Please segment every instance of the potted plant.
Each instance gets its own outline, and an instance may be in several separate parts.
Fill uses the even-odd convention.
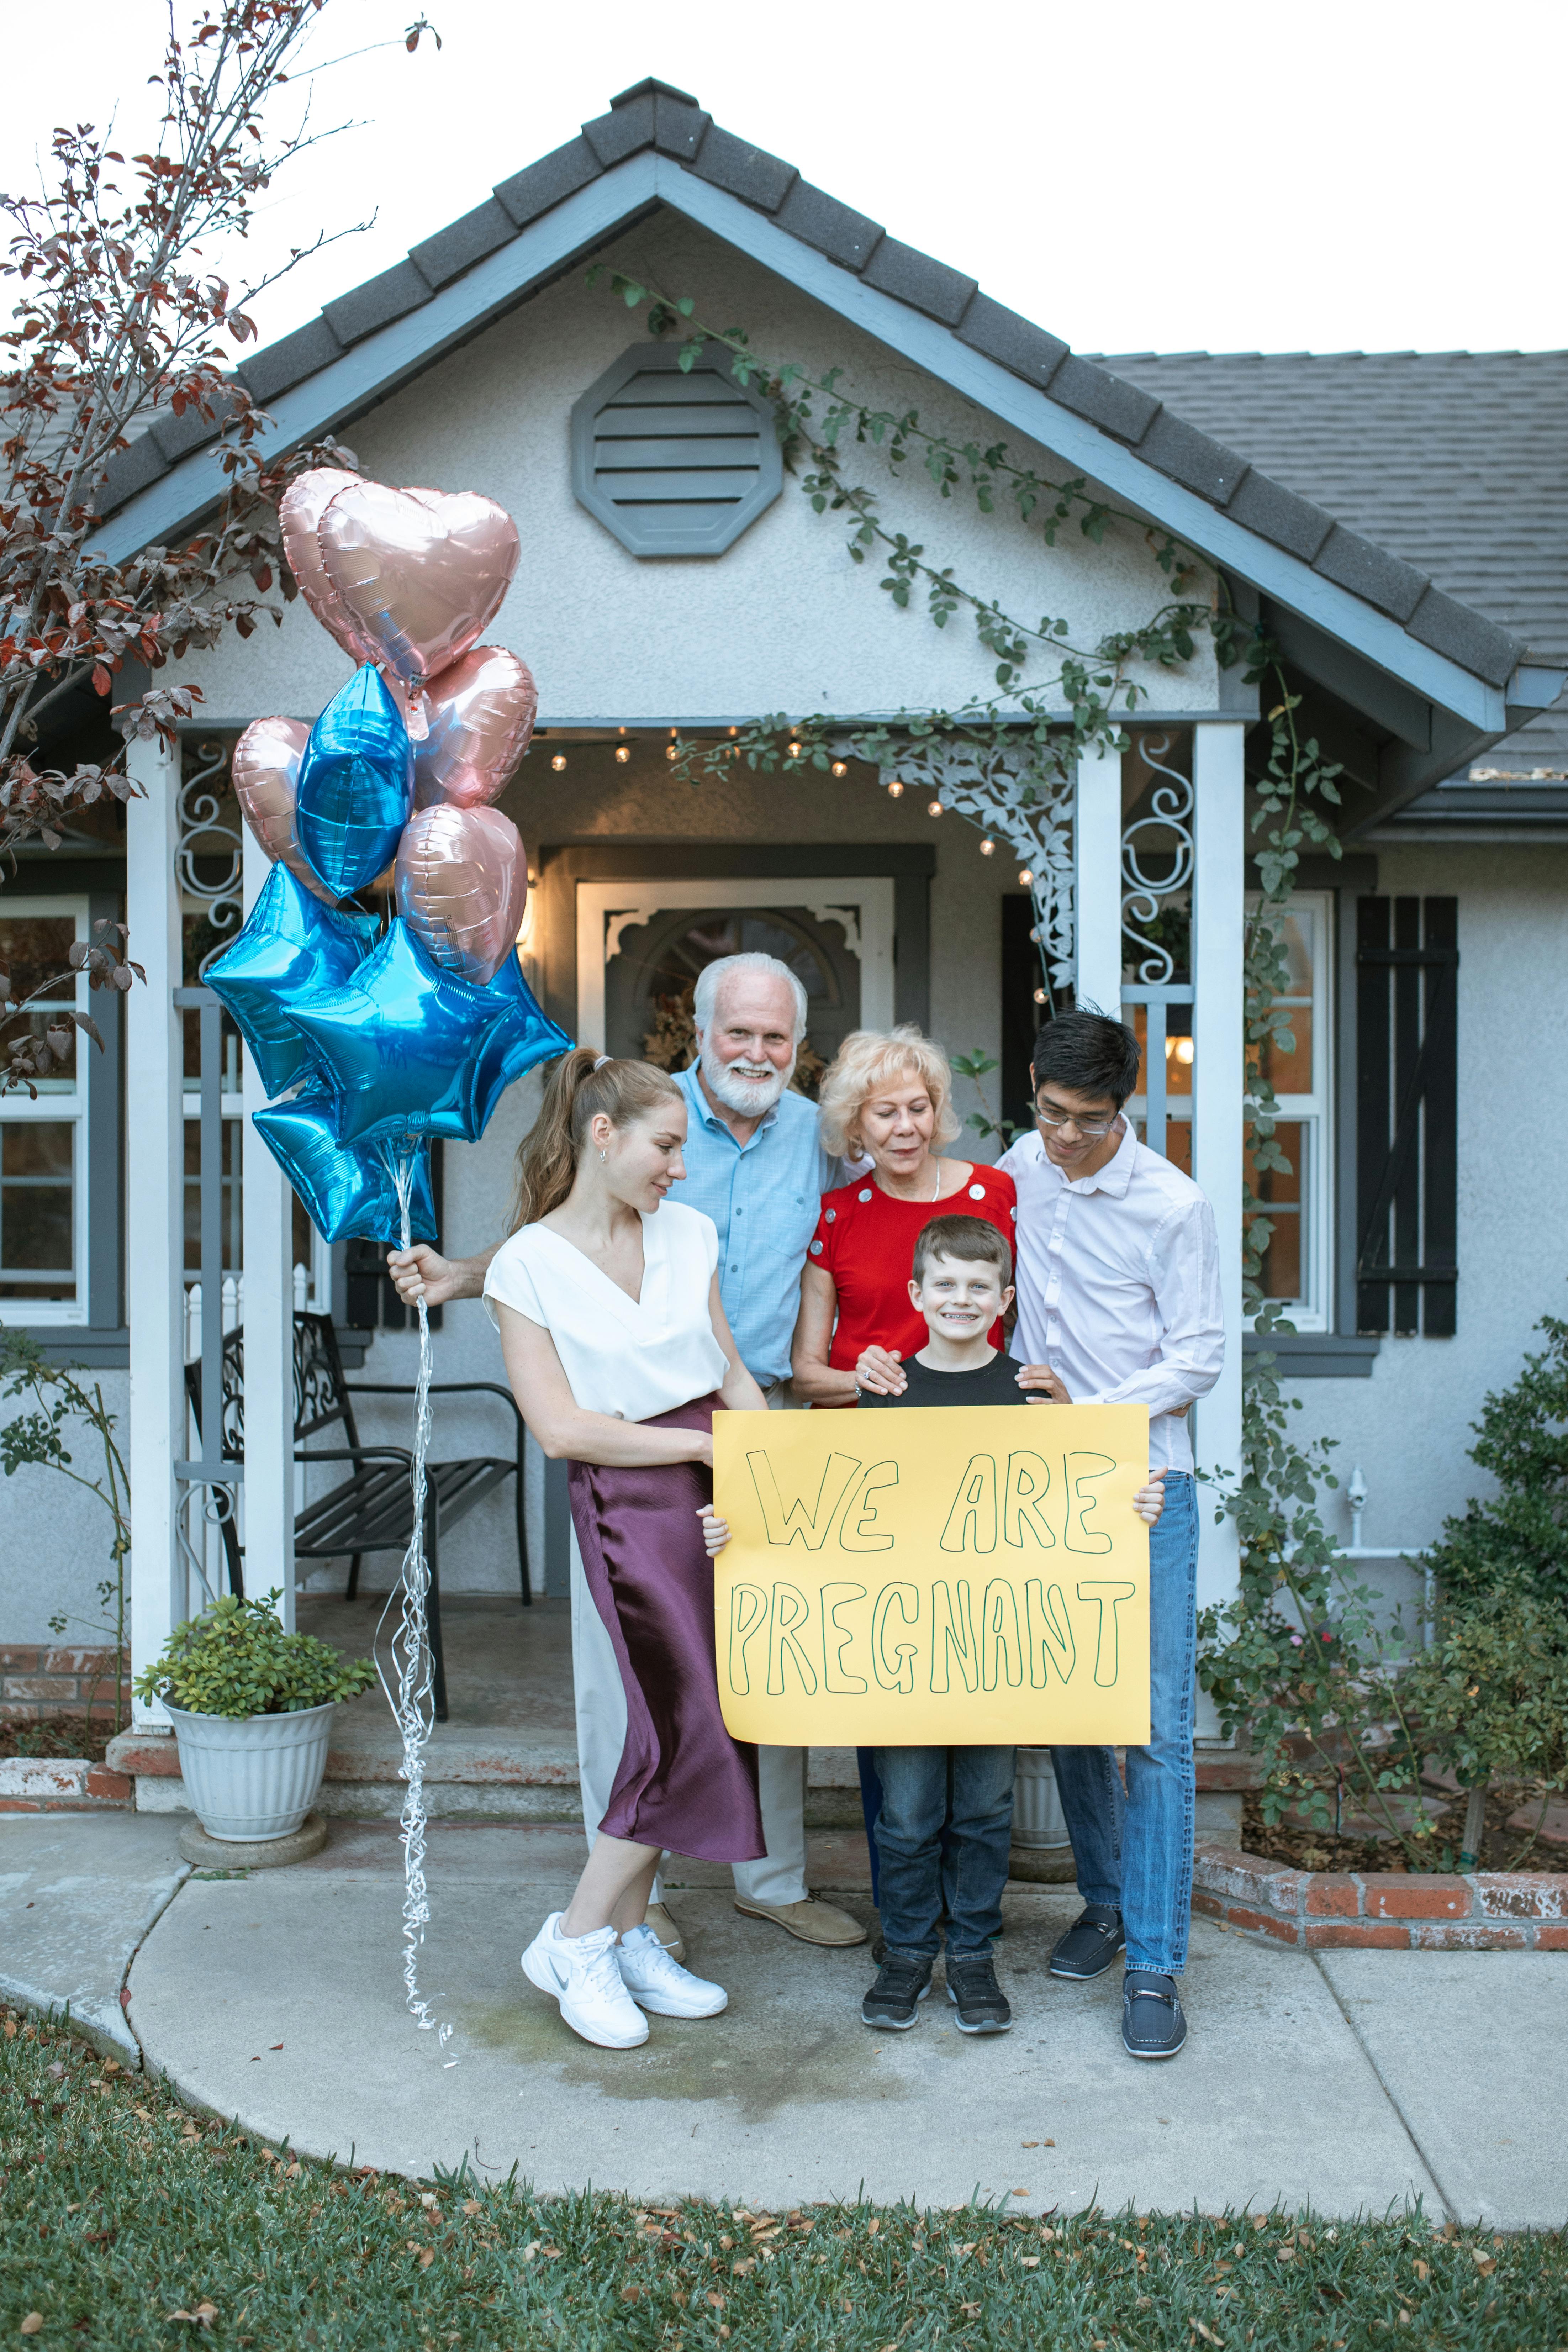
[[[367,1689],[375,1678],[373,1661],[347,1659],[316,1637],[285,1631],[273,1609],[281,1595],[276,1589],[262,1601],[226,1595],[204,1613],[175,1627],[160,1655],[136,1680],[137,1696],[163,1701],[174,1725],[184,1780],[195,1811],[208,1835],[243,1843],[285,1837],[300,1827],[315,1800],[323,1776],[333,1707]]]

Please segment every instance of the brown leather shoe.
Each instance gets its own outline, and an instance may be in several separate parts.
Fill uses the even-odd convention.
[[[661,1947],[676,1963],[684,1962],[685,1948],[680,1931],[665,1903],[649,1904],[645,1916],[645,1924],[652,1929]]]
[[[774,1906],[757,1904],[735,1897],[735,1909],[743,1916],[771,1921],[798,1940],[818,1947],[842,1948],[865,1943],[868,1930],[847,1912],[809,1893],[805,1899],[790,1904]]]

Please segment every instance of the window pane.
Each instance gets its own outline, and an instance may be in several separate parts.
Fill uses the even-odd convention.
[[[0,957],[10,965],[10,994],[21,1002],[43,985],[58,979],[37,1010],[28,1016],[27,1028],[32,1036],[41,1037],[50,1020],[58,1017],[45,1007],[75,1003],[77,982],[68,973],[68,955],[76,936],[75,918],[69,914],[42,917],[0,917]],[[36,1083],[40,1093],[57,1094],[75,1092],[76,1040],[65,1064]],[[7,1042],[18,1040],[22,1033],[20,1024],[8,1028]]]
[[[242,1196],[241,1173],[243,1121],[226,1117],[221,1120],[221,1179],[222,1265],[224,1271],[237,1271],[242,1264]],[[197,1276],[201,1271],[201,1149],[199,1118],[187,1117],[184,1122],[184,1270]]]
[[[1189,1119],[1168,1121],[1166,1131],[1164,1157],[1185,1174],[1192,1176],[1192,1126]]]
[[[1193,1010],[1191,1004],[1178,1003],[1165,1006],[1166,1031],[1163,1047],[1166,1093],[1168,1097],[1191,1097],[1193,1081],[1194,1042],[1191,1031]],[[1133,1004],[1131,1022],[1138,1040],[1142,1059],[1136,1092],[1146,1095],[1149,1087],[1148,1048],[1149,1007],[1142,1003]]]
[[[1278,1124],[1274,1139],[1290,1165],[1288,1171],[1257,1169],[1252,1153],[1246,1154],[1246,1179],[1250,1189],[1264,1205],[1274,1230],[1264,1257],[1259,1279],[1267,1298],[1292,1302],[1303,1299],[1305,1269],[1301,1204],[1306,1192],[1307,1156],[1310,1142],[1306,1122],[1291,1121]]]
[[[73,1123],[16,1119],[0,1124],[0,1298],[68,1303],[76,1299],[73,1231]]]
[[[1313,1092],[1313,1013],[1310,1003],[1289,1003],[1280,1008],[1287,1015],[1291,1045],[1288,1050],[1270,1041],[1264,1041],[1258,1049],[1258,1069],[1279,1095],[1302,1095]]]

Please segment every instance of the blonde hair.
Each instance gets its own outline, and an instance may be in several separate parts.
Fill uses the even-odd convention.
[[[597,1115],[605,1115],[618,1129],[683,1096],[670,1075],[646,1062],[600,1056],[591,1048],[578,1046],[554,1064],[546,1085],[540,1115],[518,1149],[509,1232],[539,1221],[564,1201],[572,1189],[590,1121]]]
[[[904,1024],[886,1033],[860,1029],[847,1034],[822,1082],[819,1096],[820,1134],[825,1150],[835,1156],[860,1156],[862,1148],[855,1129],[863,1106],[889,1083],[911,1075],[922,1081],[936,1111],[932,1145],[949,1143],[963,1131],[952,1107],[952,1085],[950,1065],[941,1046],[925,1037],[916,1024]]]

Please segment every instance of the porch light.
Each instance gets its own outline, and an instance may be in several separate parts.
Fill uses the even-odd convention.
[[[566,755],[558,752],[552,756],[551,762],[552,770],[559,772],[565,770],[567,766],[567,760]]]
[[[847,764],[841,761],[837,761],[831,763],[831,774],[836,778],[840,779],[847,774]]]
[[[629,761],[631,755],[629,747],[621,744],[615,750],[615,758],[617,763],[625,764]]]
[[[994,842],[989,839],[984,839],[980,845],[980,854],[985,856],[991,856],[994,855],[995,845]]]
[[[1194,1040],[1189,1036],[1178,1037],[1167,1037],[1164,1049],[1167,1058],[1173,1058],[1184,1066],[1191,1066],[1194,1060]]]
[[[896,779],[889,782],[887,788],[889,797],[896,799],[901,796],[905,789],[903,782]]]
[[[939,818],[944,812],[944,804],[938,799],[932,799],[928,805],[928,814],[933,818]]]

